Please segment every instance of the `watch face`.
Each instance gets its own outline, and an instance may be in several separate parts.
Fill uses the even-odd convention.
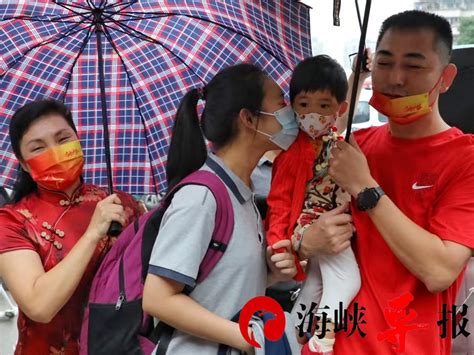
[[[373,187],[369,189],[364,190],[358,195],[357,200],[357,204],[359,209],[363,211],[370,209],[376,206],[377,203],[380,197],[378,193]]]
[[[368,208],[371,208],[375,206],[378,201],[378,195],[376,191],[372,189],[371,189],[367,191],[367,199],[366,205],[367,205],[371,206]]]

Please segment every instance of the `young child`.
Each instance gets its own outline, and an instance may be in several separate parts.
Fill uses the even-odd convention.
[[[325,55],[319,55],[304,60],[297,65],[290,82],[290,98],[300,129],[297,139],[287,151],[283,151],[276,159],[274,163],[271,189],[268,197],[267,232],[267,240],[269,246],[282,239],[291,239],[296,253],[298,252],[306,230],[321,214],[350,202],[350,195],[338,187],[328,175],[328,163],[331,150],[337,140],[342,138],[337,135],[336,121],[347,109],[346,95],[348,90],[348,84],[344,70],[336,61]],[[339,309],[339,301],[346,309],[360,289],[360,276],[358,266],[351,247],[336,255],[319,255],[310,259],[306,269],[307,277],[292,312],[294,321],[307,332],[307,324],[302,324],[302,317],[310,310],[313,302],[319,307],[318,316],[325,311],[328,319],[325,336],[315,333],[302,350],[304,354],[331,354],[334,342],[334,311]],[[301,268],[295,277],[296,281],[305,279],[305,274]],[[318,323],[319,330],[323,325]]]

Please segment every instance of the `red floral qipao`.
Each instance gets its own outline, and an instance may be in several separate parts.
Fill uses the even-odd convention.
[[[19,202],[0,209],[0,253],[4,253],[17,250],[34,250],[40,257],[45,271],[50,270],[62,260],[86,231],[97,203],[108,195],[105,191],[95,186],[83,184],[79,187],[69,199],[66,194],[42,189],[25,197]],[[112,239],[105,237],[98,245],[81,281],[70,299],[48,324],[38,323],[28,318],[21,310],[18,319],[18,327],[19,337],[16,349],[15,355],[34,354],[78,354],[78,343],[83,310],[94,274],[102,258],[112,244]],[[118,192],[119,197],[125,209],[128,224],[138,217],[141,212],[137,204],[130,195]]]

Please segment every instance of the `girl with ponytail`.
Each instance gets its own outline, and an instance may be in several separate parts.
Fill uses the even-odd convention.
[[[252,351],[240,332],[238,324],[230,321],[246,302],[257,296],[265,294],[265,287],[275,282],[291,279],[296,272],[295,261],[289,250],[289,241],[283,241],[274,248],[288,248],[286,253],[272,255],[272,250],[266,247],[263,227],[260,216],[254,202],[250,176],[263,154],[269,150],[287,149],[296,137],[298,130],[292,109],[285,104],[282,92],[278,85],[255,66],[248,64],[240,64],[221,70],[204,88],[192,90],[185,95],[177,112],[168,154],[167,169],[168,190],[196,170],[205,170],[216,174],[225,184],[229,194],[234,212],[234,229],[231,241],[219,262],[204,281],[196,285],[197,271],[211,240],[216,210],[216,203],[212,193],[204,186],[186,185],[176,193],[162,220],[158,237],[153,249],[144,291],[143,304],[144,310],[176,329],[167,349],[168,354],[216,354],[220,343],[242,351]],[[197,111],[198,100],[204,101],[204,109],[200,118]],[[193,288],[189,295],[182,294],[185,286]],[[212,149],[208,153],[205,139],[211,143]]]

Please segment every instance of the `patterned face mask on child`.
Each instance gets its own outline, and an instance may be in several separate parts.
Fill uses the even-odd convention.
[[[261,111],[259,113],[269,115],[275,117],[282,127],[280,131],[272,135],[266,133],[259,130],[254,130],[257,132],[268,137],[270,141],[271,141],[283,150],[287,150],[295,140],[298,134],[298,125],[295,118],[295,113],[291,107],[292,106],[286,106],[279,110],[272,113]]]
[[[296,116],[299,127],[313,139],[316,139],[328,133],[330,129],[335,123],[338,117],[337,115],[333,116],[325,116],[318,113],[314,113],[300,114],[296,113]]]

